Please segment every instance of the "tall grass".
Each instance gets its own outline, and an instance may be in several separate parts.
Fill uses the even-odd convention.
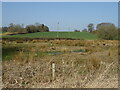
[[[118,84],[117,79],[117,73],[118,65],[117,58],[118,60],[117,51],[117,47],[113,45],[114,46],[98,46],[100,45],[92,46],[94,45],[94,41],[87,41],[83,40],[79,41],[80,40],[72,41],[71,40],[65,41],[67,40],[54,41],[50,40],[52,41],[43,41],[23,43],[21,44],[19,43],[15,44],[11,42],[10,46],[16,45],[14,46],[19,46],[23,45],[21,49],[19,49],[18,53],[14,54],[14,58],[13,56],[11,61],[3,61],[3,79],[4,87],[11,88],[48,88],[97,88],[101,88],[105,87],[108,88],[112,88],[116,87],[116,89]],[[43,52],[47,52],[50,51],[63,51],[64,53],[65,54],[55,55],[51,55],[43,54]],[[78,50],[83,49],[87,50],[86,54],[85,54],[70,52],[68,51],[74,51],[75,49]],[[52,70],[52,65],[53,61],[55,65],[55,77],[53,81]],[[109,54],[110,51],[110,56]]]

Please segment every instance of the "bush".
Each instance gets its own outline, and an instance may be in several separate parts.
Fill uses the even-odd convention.
[[[114,27],[116,26],[112,24],[110,25],[105,25],[107,26],[103,25],[105,26],[100,26],[97,31],[97,34],[99,38],[107,40],[111,40],[118,39],[118,31],[116,27]]]
[[[80,32],[80,30],[74,30],[74,32]]]

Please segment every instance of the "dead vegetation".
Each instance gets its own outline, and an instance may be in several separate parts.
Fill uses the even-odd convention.
[[[117,73],[118,67],[118,52],[117,41],[96,41],[76,40],[51,40],[49,41],[27,42],[14,44],[14,42],[9,43],[9,47],[12,46],[22,46],[18,52],[14,55],[11,60],[3,60],[3,83],[5,88],[117,88],[118,86],[118,77]],[[55,80],[52,79],[52,65],[53,61],[55,64]],[[62,54],[54,55],[48,55],[48,51],[54,52],[58,51],[62,52]],[[86,52],[73,52],[76,50],[82,50]],[[3,44],[3,47],[7,47],[8,44]],[[9,42],[4,42],[7,43]]]

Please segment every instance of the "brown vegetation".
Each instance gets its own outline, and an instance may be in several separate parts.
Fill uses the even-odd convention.
[[[3,48],[7,48],[13,46],[19,47],[20,48],[14,55],[11,60],[3,60],[3,83],[5,88],[117,88],[118,82],[117,72],[118,66],[118,51],[117,53],[118,47],[117,49],[118,44],[117,41],[105,41],[80,40],[32,40],[34,41],[20,43],[12,42],[7,42],[3,41]],[[54,61],[55,65],[55,80],[52,79],[52,66],[51,66]],[[62,54],[54,55],[49,55],[49,52],[58,52],[56,51],[62,52]],[[81,50],[83,50],[82,52],[78,52]],[[79,51],[77,52],[78,49]]]

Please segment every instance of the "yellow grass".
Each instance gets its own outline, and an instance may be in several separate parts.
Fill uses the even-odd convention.
[[[11,61],[3,61],[3,79],[4,87],[11,88],[23,88],[21,87],[28,88],[117,88],[118,82],[117,72],[118,68],[118,54],[117,49],[118,51],[117,45],[117,41],[96,41],[76,40],[53,40],[47,41],[41,40],[39,41],[18,43],[10,42],[9,48],[11,46],[19,46],[23,45],[21,49],[14,56]],[[50,51],[54,51],[52,52],[58,51],[63,52],[63,54],[57,55],[49,55],[46,53],[42,53],[44,52],[48,52]],[[52,65],[53,61],[55,64],[55,80],[52,79]],[[75,50],[80,50],[82,49],[87,51],[82,53],[80,52],[72,52]],[[9,44],[7,44],[2,45],[5,46]],[[4,42],[7,43],[9,42]],[[107,45],[102,45],[105,44]]]

